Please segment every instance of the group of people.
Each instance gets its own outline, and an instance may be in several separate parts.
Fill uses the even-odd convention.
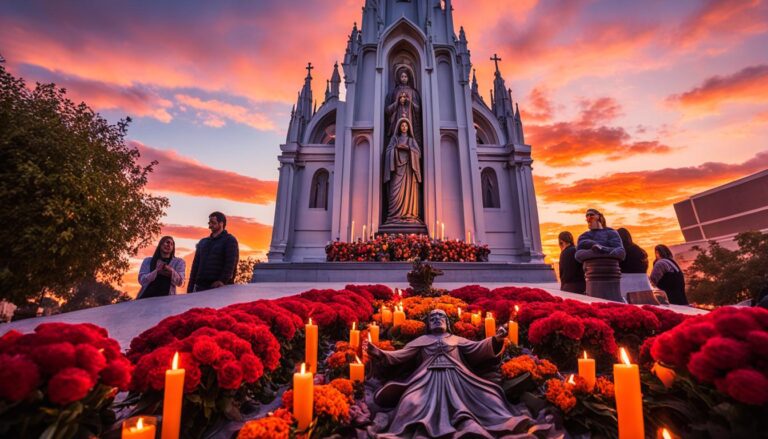
[[[236,238],[226,230],[227,218],[223,213],[216,211],[209,215],[208,228],[212,233],[198,242],[190,274],[187,293],[193,293],[212,289],[233,283],[239,258],[239,246]],[[186,262],[175,255],[175,242],[172,236],[162,236],[152,256],[144,259],[140,268],[138,279],[141,286],[137,299],[171,295],[175,295],[177,287],[181,287],[185,280]]]
[[[596,209],[587,209],[586,220],[589,230],[580,235],[576,244],[572,234],[567,231],[561,232],[557,238],[561,250],[559,265],[561,284],[561,290],[580,294],[584,294],[586,290],[585,274],[582,265],[583,260],[590,255],[602,255],[620,260],[619,264],[623,278],[646,278],[649,262],[647,252],[633,242],[630,232],[625,228],[613,229],[607,226],[605,216]],[[676,262],[670,249],[666,245],[660,244],[654,247],[655,259],[651,272],[647,279],[657,288],[664,291],[670,304],[689,305],[685,293],[685,282],[682,270]]]

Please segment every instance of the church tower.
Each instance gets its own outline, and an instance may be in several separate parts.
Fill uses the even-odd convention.
[[[433,236],[445,224],[445,239],[471,239],[489,245],[491,262],[542,264],[543,258],[531,167],[531,146],[525,144],[521,116],[501,73],[502,59],[495,55],[489,60],[478,61],[496,67],[489,106],[479,93],[480,86],[473,73],[468,40],[463,28],[456,35],[451,0],[365,0],[360,21],[352,26],[341,63],[331,67],[320,84],[326,88],[323,103],[313,109],[312,81],[321,69],[308,64],[306,77],[293,109],[285,143],[281,145],[279,184],[269,262],[324,262],[326,245],[333,240],[347,241],[374,232],[428,233]],[[344,100],[339,96],[343,76]]]

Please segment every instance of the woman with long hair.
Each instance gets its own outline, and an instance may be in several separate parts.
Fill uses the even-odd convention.
[[[630,233],[627,229],[622,227],[617,230],[626,253],[626,258],[619,263],[621,271],[621,291],[624,298],[629,302],[628,293],[635,292],[649,292],[653,290],[648,278],[647,273],[649,263],[647,253],[641,247],[634,243]]]
[[[183,259],[175,257],[175,240],[170,236],[163,236],[158,244],[152,257],[145,258],[141,266],[138,279],[142,287],[136,299],[172,295],[176,295],[176,287],[180,286],[184,283],[185,271],[185,263]]]
[[[670,304],[685,305],[689,305],[685,293],[685,282],[682,270],[674,259],[672,252],[666,245],[660,244],[655,247],[655,259],[652,271],[650,275],[650,281],[657,287],[665,292],[669,300]]]

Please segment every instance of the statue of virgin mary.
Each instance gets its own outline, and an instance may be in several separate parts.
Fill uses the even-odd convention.
[[[387,190],[387,215],[384,224],[422,224],[419,213],[420,200],[419,196],[422,179],[420,170],[421,156],[421,149],[414,137],[410,121],[406,118],[401,118],[398,122],[398,132],[393,134],[385,151],[383,177]]]

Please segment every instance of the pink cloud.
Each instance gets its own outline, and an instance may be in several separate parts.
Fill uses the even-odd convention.
[[[214,127],[222,127],[225,123],[222,119],[227,119],[239,123],[247,125],[260,130],[274,130],[276,127],[272,120],[266,115],[254,112],[243,106],[233,104],[214,99],[210,100],[203,100],[199,98],[183,94],[176,94],[175,99],[182,105],[187,106],[200,111],[205,120],[205,124]]]
[[[698,115],[717,112],[722,105],[729,103],[765,103],[768,99],[768,65],[763,64],[747,67],[729,75],[709,77],[701,85],[683,93],[672,95],[667,98],[667,102],[678,107],[691,114]]]

